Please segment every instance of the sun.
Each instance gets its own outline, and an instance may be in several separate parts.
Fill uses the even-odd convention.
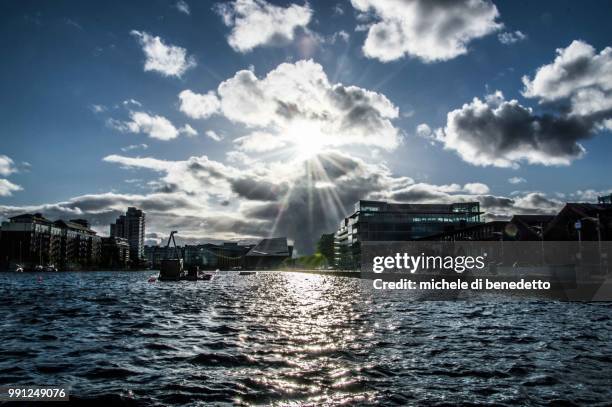
[[[315,157],[329,147],[329,138],[322,131],[319,125],[315,122],[303,120],[293,123],[287,130],[286,135],[292,147],[294,157],[300,160],[306,160]]]

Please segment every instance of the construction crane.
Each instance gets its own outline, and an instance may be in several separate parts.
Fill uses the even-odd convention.
[[[183,266],[183,259],[180,258],[177,246],[175,240],[174,235],[178,233],[177,231],[171,231],[166,247],[166,252],[165,259],[161,263],[159,279],[161,281],[167,280],[176,281],[181,279],[185,277]],[[171,242],[174,244],[173,250],[174,254],[173,258],[168,258],[169,247]]]
[[[178,231],[171,231],[166,247],[166,251],[165,255],[167,259],[168,257],[168,251],[171,242],[173,243],[173,247],[174,259],[178,259],[179,258],[179,254],[174,235],[178,233]]]

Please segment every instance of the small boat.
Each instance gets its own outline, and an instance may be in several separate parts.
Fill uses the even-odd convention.
[[[37,272],[41,272],[45,271],[43,266],[41,265],[37,265],[36,267],[35,265],[34,271]]]
[[[52,264],[51,264],[44,267],[43,271],[48,272],[56,272],[59,270]]]
[[[240,270],[239,275],[255,275],[258,273],[255,271],[241,271]]]
[[[22,265],[16,264],[13,270],[13,271],[17,273],[23,273],[24,271],[24,269]]]
[[[199,270],[196,274],[191,273],[187,274],[182,280],[195,281],[209,281],[213,279],[214,277],[214,273],[207,273],[199,272]]]
[[[174,257],[165,259],[161,261],[160,273],[157,280],[162,281],[180,281],[184,280],[191,281],[208,281],[213,279],[215,273],[205,273],[200,271],[198,267],[195,267],[186,272],[184,268],[183,259],[178,256],[179,252],[177,248],[174,236],[178,231],[172,231],[168,240],[166,247],[166,249],[170,249],[170,243],[174,243]],[[148,282],[152,282],[150,278]]]

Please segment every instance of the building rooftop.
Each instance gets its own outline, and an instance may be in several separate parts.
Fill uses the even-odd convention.
[[[9,218],[11,222],[21,223],[22,222],[32,222],[48,224],[54,223],[50,220],[44,217],[41,213],[29,214],[25,213],[27,214],[23,214],[15,216]]]
[[[355,205],[355,212],[363,211],[364,212],[390,212],[431,213],[433,214],[438,213],[442,214],[451,213],[480,213],[480,206],[479,202],[461,202],[445,204],[429,203],[403,203],[380,201],[360,200]]]
[[[289,248],[286,237],[277,237],[279,238],[262,239],[256,246],[249,250],[246,256],[291,256]]]
[[[72,229],[91,234],[96,234],[96,232],[80,223],[79,223],[72,221],[59,220],[54,223],[56,226],[69,228]]]

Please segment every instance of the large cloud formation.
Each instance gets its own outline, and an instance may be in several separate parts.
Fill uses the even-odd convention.
[[[259,46],[267,46],[282,45],[293,41],[296,29],[301,28],[305,29],[312,17],[312,11],[307,4],[303,6],[293,4],[288,7],[281,7],[273,5],[264,0],[236,0],[232,2],[216,4],[215,9],[222,17],[225,24],[232,29],[228,39],[229,45],[236,51],[243,53],[248,52]]]
[[[557,50],[558,55],[553,63],[539,67],[534,78],[523,77],[524,96],[538,99],[541,105],[552,108],[552,113],[536,114],[532,108],[521,105],[517,100],[506,100],[500,91],[490,95],[483,100],[477,98],[448,113],[446,126],[433,132],[425,124],[417,127],[417,134],[441,142],[445,148],[456,151],[463,160],[477,166],[518,167],[521,163],[549,165],[569,165],[573,160],[581,158],[586,151],[581,142],[589,139],[605,127],[612,128],[612,49],[608,47],[598,54],[590,45],[580,41],[575,41],[566,48]]]
[[[489,95],[484,101],[478,98],[460,108],[448,113],[446,126],[436,132],[436,138],[444,144],[445,148],[455,150],[464,161],[475,165],[505,167],[517,167],[522,160],[530,164],[557,165],[568,165],[573,160],[582,156],[585,150],[579,142],[589,137],[593,126],[591,121],[576,117],[572,118],[549,115],[535,115],[531,108],[523,106],[516,100],[505,100],[502,94],[499,92],[494,95]]]
[[[485,36],[496,31],[502,27],[501,23],[496,22],[499,13],[495,5],[488,0],[351,0],[353,7],[362,13],[372,13],[378,21],[370,26],[363,48],[364,54],[368,57],[377,59],[383,62],[397,60],[407,55],[416,57],[426,62],[445,61],[466,53],[468,45],[472,40]]]
[[[192,242],[226,239],[253,239],[270,236],[288,236],[295,244],[298,253],[310,253],[321,234],[335,231],[340,220],[351,211],[355,202],[360,199],[376,199],[419,203],[480,201],[490,220],[507,217],[514,213],[554,213],[562,203],[536,192],[511,197],[501,197],[489,194],[489,187],[481,183],[437,185],[415,182],[412,178],[396,176],[384,165],[368,163],[349,154],[331,150],[303,160],[258,163],[240,168],[215,161],[205,156],[196,156],[177,161],[164,160],[148,157],[134,157],[111,155],[104,158],[106,162],[119,165],[127,170],[135,169],[151,171],[159,175],[152,191],[146,194],[126,194],[110,193],[85,195],[54,204],[20,207],[0,206],[0,213],[5,217],[24,212],[42,212],[52,218],[87,217],[102,232],[107,233],[108,224],[128,206],[135,205],[147,211],[147,230],[152,238],[163,236],[169,229],[178,229],[184,242]]]
[[[241,70],[218,86],[220,112],[230,120],[244,125],[254,131],[237,142],[247,149],[251,146],[261,151],[264,146],[283,146],[289,144],[302,148],[314,145],[318,147],[348,145],[369,145],[391,150],[398,146],[401,139],[399,131],[391,121],[399,116],[399,109],[382,94],[357,87],[331,83],[321,65],[310,60],[302,60],[295,63],[282,63],[260,80],[251,70]],[[186,90],[179,95],[182,110],[192,117],[205,117],[218,109],[212,93],[201,95]]]
[[[480,182],[440,185],[417,182],[408,177],[394,175],[386,165],[367,161],[359,156],[360,147],[394,149],[401,143],[400,131],[392,123],[399,113],[398,108],[383,94],[357,87],[331,83],[320,65],[308,60],[282,64],[261,78],[249,70],[240,71],[205,95],[184,91],[179,96],[181,110],[191,117],[205,119],[216,113],[238,124],[242,132],[223,132],[232,141],[226,164],[202,155],[179,160],[172,160],[114,154],[104,157],[105,162],[139,174],[140,183],[130,183],[130,188],[140,188],[141,193],[112,193],[84,195],[53,204],[20,207],[0,206],[2,216],[39,211],[53,218],[87,217],[105,234],[110,222],[128,206],[139,206],[147,212],[147,229],[150,238],[159,238],[171,230],[179,230],[183,242],[199,242],[215,239],[253,239],[271,236],[286,236],[294,242],[298,253],[311,253],[320,234],[335,231],[340,221],[359,199],[375,199],[418,203],[479,201],[494,220],[515,213],[551,212],[561,204],[538,193],[522,194],[512,197],[500,197],[491,194],[488,186]],[[151,116],[139,121],[131,111],[130,121],[117,123],[128,131],[154,133]],[[167,129],[162,135],[174,134],[169,125]]]
[[[523,77],[524,88],[523,95],[530,98],[538,98],[542,103],[557,102],[568,103],[571,114],[583,116],[588,115],[601,115],[608,117],[612,115],[612,47],[607,47],[597,54],[595,48],[585,42],[576,40],[571,43],[568,47],[557,49],[557,56],[553,63],[542,66],[537,71],[532,80],[527,75]]]

